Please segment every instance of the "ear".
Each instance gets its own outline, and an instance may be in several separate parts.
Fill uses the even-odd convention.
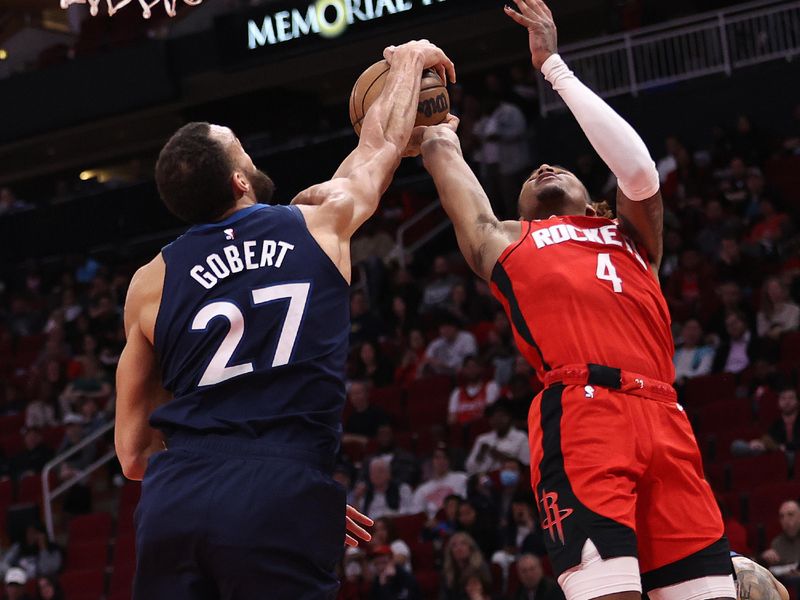
[[[597,216],[597,212],[596,211],[591,205],[587,204],[586,209],[586,216],[588,216],[592,217]]]
[[[251,187],[249,181],[241,171],[235,171],[231,179],[231,184],[234,194],[237,199],[251,191]]]

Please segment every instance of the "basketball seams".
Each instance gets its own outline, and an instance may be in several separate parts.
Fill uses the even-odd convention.
[[[388,73],[391,67],[389,67],[379,74],[370,84],[366,89],[362,95],[361,103],[361,107],[362,121],[366,114],[365,103],[370,91],[378,81]]]

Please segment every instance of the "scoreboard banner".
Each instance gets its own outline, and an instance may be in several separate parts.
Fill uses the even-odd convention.
[[[220,17],[216,23],[220,55],[226,64],[251,64],[289,53],[321,50],[337,41],[346,41],[382,32],[415,21],[437,20],[453,14],[486,4],[484,0],[281,0],[254,9]]]

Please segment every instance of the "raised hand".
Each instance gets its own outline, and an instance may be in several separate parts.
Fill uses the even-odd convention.
[[[505,13],[517,23],[527,28],[529,35],[529,43],[533,64],[539,71],[547,59],[557,52],[557,30],[550,10],[542,0],[513,0],[518,8],[519,12],[507,5],[504,7]]]
[[[403,157],[417,157],[421,152],[421,146],[424,141],[437,137],[454,136],[457,142],[457,136],[454,135],[460,122],[458,118],[449,113],[444,122],[438,125],[432,126],[420,126],[414,128],[409,144],[403,154]]]
[[[371,526],[375,523],[369,518],[348,504],[346,510],[346,527],[347,533],[345,537],[345,545],[352,547],[358,547],[360,540],[367,542],[371,541],[372,537],[371,534],[361,527],[358,523],[367,526]]]
[[[434,69],[445,84],[449,81],[454,84],[456,80],[456,73],[454,64],[442,50],[427,40],[425,39],[408,42],[399,46],[389,46],[384,51],[384,57],[390,65],[395,54],[399,51],[414,51],[422,54],[424,62],[424,68],[430,68]]]

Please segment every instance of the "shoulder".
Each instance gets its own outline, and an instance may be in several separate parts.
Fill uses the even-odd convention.
[[[162,255],[160,252],[156,257],[136,271],[133,276],[130,283],[126,300],[126,311],[134,309],[141,304],[155,298],[156,299],[160,297],[162,291],[164,278],[166,273],[166,265]]]

